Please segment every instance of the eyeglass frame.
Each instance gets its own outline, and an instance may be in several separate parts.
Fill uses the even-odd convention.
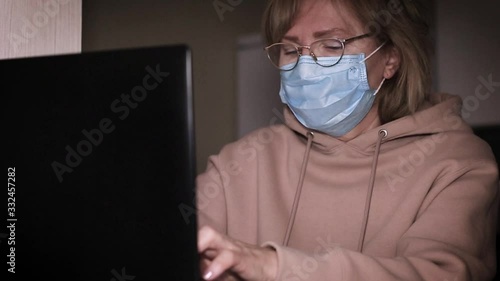
[[[309,45],[299,45],[291,42],[287,43],[282,42],[274,43],[264,48],[266,52],[268,58],[273,66],[277,68],[281,71],[290,71],[294,69],[298,64],[299,60],[302,55],[301,52],[303,48],[308,49],[316,64],[317,64],[323,67],[332,67],[339,63],[343,57],[345,53],[345,45],[350,42],[360,39],[366,38],[375,34],[371,33],[366,33],[360,35],[344,39],[336,38],[327,38],[319,39],[313,42]],[[311,49],[311,45],[324,40],[333,40],[331,39],[339,41],[342,45],[342,53],[339,59],[335,64],[328,66],[324,66],[318,63],[318,59]],[[283,69],[276,65],[272,60],[269,54],[269,49],[274,46],[281,45],[285,44],[289,44],[294,46],[298,55],[297,59],[294,66],[289,69]]]

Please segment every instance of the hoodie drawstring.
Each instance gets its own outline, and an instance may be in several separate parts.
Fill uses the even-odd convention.
[[[370,208],[373,191],[376,172],[380,150],[381,142],[388,134],[387,130],[379,130],[379,136],[377,141],[373,159],[368,189],[366,198],[365,207],[363,218],[362,222],[360,235],[358,243],[358,251],[361,252],[363,251],[363,246],[365,238]]]
[[[379,130],[378,137],[372,162],[371,172],[370,176],[368,189],[366,198],[365,207],[361,228],[358,244],[358,251],[362,252],[365,237],[373,191],[378,160],[380,152],[380,148],[382,141],[388,134],[387,130]],[[304,180],[310,153],[314,136],[313,132],[307,132],[307,144],[301,168],[298,185],[297,186],[292,208],[283,242],[284,247],[288,245],[290,238],[291,231],[293,228],[297,211]]]
[[[314,137],[314,133],[310,131],[307,134],[307,144],[303,160],[298,183],[293,203],[291,212],[288,223],[287,228],[283,242],[283,245],[286,246],[288,245],[292,228],[295,221],[295,217],[297,212],[298,206],[299,201],[302,189],[310,152],[312,146],[312,142]]]

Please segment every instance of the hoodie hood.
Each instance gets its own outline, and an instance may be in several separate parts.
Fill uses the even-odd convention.
[[[324,133],[314,131],[314,146],[320,150],[329,151],[339,146],[347,146],[356,149],[368,152],[373,151],[381,130],[387,131],[388,135],[384,138],[384,142],[396,139],[412,136],[433,134],[453,130],[471,131],[470,127],[461,118],[462,101],[461,97],[442,93],[431,96],[419,109],[416,113],[390,122],[369,130],[353,139],[349,141],[345,142]],[[307,138],[307,135],[311,130],[303,126],[295,117],[286,105],[284,110],[285,124],[291,129]]]

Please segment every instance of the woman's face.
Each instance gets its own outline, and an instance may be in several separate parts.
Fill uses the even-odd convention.
[[[347,9],[341,6],[341,4],[333,5],[331,0],[303,0],[292,26],[285,35],[282,42],[290,42],[301,45],[309,45],[313,42],[319,39],[330,38],[335,38],[344,39],[364,34],[367,30],[359,20]],[[366,61],[369,84],[372,89],[376,89],[379,85],[384,77],[387,79],[393,76],[394,72],[387,71],[386,67],[393,53],[382,48]],[[352,41],[345,45],[345,54],[356,54],[363,53],[367,56],[380,46],[374,36]],[[303,55],[309,55],[308,50],[303,49]]]

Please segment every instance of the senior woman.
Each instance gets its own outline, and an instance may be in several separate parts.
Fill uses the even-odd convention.
[[[265,14],[265,32],[269,45],[266,50],[271,61],[281,72],[280,96],[284,104],[285,124],[260,129],[223,148],[219,155],[210,157],[206,172],[197,177],[197,190],[199,230],[198,243],[204,279],[212,280],[490,280],[496,272],[495,241],[498,183],[498,170],[490,148],[476,137],[460,117],[461,99],[443,94],[429,94],[430,78],[427,31],[417,0],[271,0]]]

